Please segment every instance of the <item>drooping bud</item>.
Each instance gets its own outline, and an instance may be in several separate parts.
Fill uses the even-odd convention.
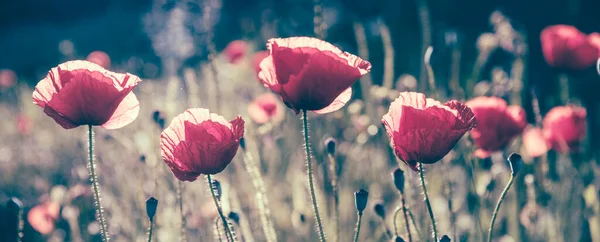
[[[335,154],[336,146],[337,141],[333,138],[329,137],[331,138],[327,138],[324,143],[326,148],[326,150],[329,155],[333,155]]]
[[[362,213],[366,207],[368,199],[368,192],[362,189],[358,190],[360,191],[355,192],[355,202],[356,208],[359,213]]]
[[[146,209],[147,215],[150,221],[153,221],[153,219],[156,213],[158,202],[158,200],[153,197],[150,197],[150,198],[146,200]]]
[[[12,212],[14,211],[15,213],[19,212],[22,208],[23,207],[22,203],[19,199],[15,197],[11,197],[7,202],[6,205],[8,210]]]
[[[228,214],[228,218],[232,220],[237,224],[239,224],[240,218],[239,214],[235,212],[231,212]]]
[[[394,241],[397,242],[405,242],[405,241],[402,237],[398,236],[397,236]]]
[[[522,156],[516,153],[512,153],[508,158],[507,160],[509,161],[512,173],[512,176],[516,176],[522,165]]]
[[[444,235],[440,238],[439,242],[451,242],[451,240],[449,236],[445,235]]]
[[[165,118],[163,113],[158,110],[157,110],[152,113],[152,119],[159,127],[162,131],[165,127]]]
[[[386,213],[386,211],[384,205],[381,203],[376,203],[373,208],[375,213],[382,218],[385,219]]]
[[[399,168],[397,168],[392,174],[393,181],[396,188],[403,194],[404,192],[405,178],[403,170],[402,170]]]

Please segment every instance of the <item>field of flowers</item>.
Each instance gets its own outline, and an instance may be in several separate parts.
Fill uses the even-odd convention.
[[[420,76],[394,72],[397,55],[388,24],[381,20],[368,27],[357,21],[352,26],[357,48],[354,54],[327,40],[328,25],[320,1],[314,1],[314,33],[310,36],[273,36],[272,32],[260,31],[265,41],[257,45],[255,39],[234,40],[219,50],[210,25],[205,26],[207,58],[192,68],[181,63],[194,42],[167,32],[160,38],[179,38],[176,46],[154,45],[156,51],[178,52],[177,57],[163,55],[160,67],[137,58],[127,63],[116,63],[101,49],[82,56],[71,55],[68,41],[60,45],[65,62],[56,64],[31,87],[18,72],[0,67],[0,115],[5,117],[0,127],[0,241],[269,241],[550,241],[600,241],[600,152],[597,139],[599,97],[582,96],[587,82],[600,82],[600,33],[584,33],[572,24],[547,25],[532,41],[501,12],[495,10],[489,18],[490,32],[481,33],[473,45],[477,54],[472,66],[462,67],[456,32],[447,32],[444,45],[432,45],[430,11],[426,1],[417,1],[421,34],[420,55],[410,61],[419,64]],[[527,59],[532,51],[541,51],[547,66],[556,72],[557,94],[538,98],[538,88],[527,80]],[[370,61],[370,31],[377,31],[383,61]],[[199,11],[208,23],[216,1],[206,1]],[[176,7],[166,24],[176,29],[179,14]],[[502,52],[503,65],[488,64]],[[447,63],[438,64],[440,54],[449,56]],[[540,43],[541,50],[528,48],[533,41]]]

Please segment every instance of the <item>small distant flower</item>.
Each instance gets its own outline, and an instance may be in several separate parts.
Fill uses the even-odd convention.
[[[342,51],[330,43],[318,39],[307,37],[284,38],[270,39],[267,44],[270,55],[261,62],[259,77],[265,86],[280,95],[285,104],[297,113],[302,110],[313,111],[319,114],[329,113],[341,108],[350,100],[352,92],[351,85],[361,77],[369,72],[371,68],[371,64],[354,55]]]
[[[534,158],[539,157],[548,152],[549,148],[548,143],[545,138],[542,129],[534,127],[531,127],[526,129],[523,133],[523,146],[524,150],[528,156]]]
[[[44,109],[44,112],[65,129],[71,129],[83,125],[99,125],[107,129],[115,129],[123,127],[135,120],[139,112],[139,102],[132,90],[142,80],[136,76],[128,73],[124,74],[109,71],[96,64],[86,61],[69,61],[51,69],[46,77],[37,84],[36,89],[33,93],[33,102]]]
[[[16,116],[17,131],[22,135],[27,135],[31,133],[33,128],[33,124],[32,120],[26,115],[24,114],[20,114]]]
[[[102,51],[93,51],[87,56],[86,60],[93,63],[97,64],[104,68],[109,69],[111,65],[111,61],[110,56],[106,53]]]
[[[223,51],[223,53],[227,59],[228,63],[234,64],[238,63],[245,55],[247,51],[248,47],[248,45],[245,41],[241,40],[234,40],[227,45]]]
[[[162,157],[176,177],[182,181],[194,181],[202,174],[215,174],[221,172],[230,163],[237,152],[240,140],[244,132],[244,120],[239,116],[229,122],[219,115],[210,113],[207,109],[194,108],[188,110],[174,118],[170,125],[162,132],[160,144]]]
[[[397,157],[407,164],[413,171],[418,171],[417,163],[431,164],[436,162],[443,158],[456,144],[461,137],[468,131],[476,126],[475,116],[469,107],[457,101],[450,101],[443,104],[435,100],[425,97],[423,93],[407,92],[403,92],[391,105],[387,114],[383,116],[382,121],[390,139],[390,143]]]
[[[270,93],[265,93],[257,97],[248,107],[248,113],[251,119],[255,122],[259,124],[263,124],[269,122],[276,124],[280,123],[284,119],[285,115],[285,111],[284,106],[280,101],[278,97],[274,94],[269,92]]]
[[[519,106],[507,106],[506,100],[496,97],[485,97],[481,96],[468,101],[465,103],[474,113],[477,120],[477,127],[471,131],[471,136],[479,149],[474,153],[479,157],[484,158],[489,157],[490,153],[495,151],[499,151],[505,148],[516,136],[520,135],[527,125],[525,111]]]
[[[261,70],[260,65],[263,60],[269,56],[269,52],[267,51],[259,51],[255,53],[254,53],[252,57],[251,58],[251,63],[250,63],[252,68],[255,72],[257,77]]]
[[[541,42],[543,54],[549,66],[566,68],[575,70],[579,70],[587,68],[593,65],[597,60],[599,51],[589,40],[587,35],[581,32],[575,27],[567,25],[553,25],[545,28],[541,33]]]
[[[15,72],[9,69],[3,69],[1,70],[0,71],[0,88],[9,88],[13,86],[17,83],[17,76]]]
[[[28,212],[27,219],[33,228],[40,233],[45,235],[49,234],[54,230],[55,226],[55,222],[58,220],[60,211],[60,205],[55,202],[45,202],[45,203],[38,205],[34,207]]]
[[[551,148],[561,152],[577,151],[581,142],[585,136],[587,125],[586,117],[587,113],[584,108],[575,106],[559,106],[551,109],[546,115],[543,121],[543,125],[544,135],[549,143],[551,144]]]

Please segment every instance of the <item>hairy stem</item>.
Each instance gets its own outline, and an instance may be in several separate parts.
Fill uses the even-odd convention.
[[[410,226],[408,219],[408,209],[406,205],[405,196],[402,192],[401,195],[401,204],[406,226],[408,238],[409,242],[412,242],[412,238]]]
[[[424,172],[422,163],[419,162],[419,172],[421,184],[423,190],[424,198],[429,215],[430,218],[432,223],[432,229],[434,241],[438,240],[436,223],[435,220],[433,212],[428,195],[426,187],[426,184],[424,176]]]
[[[487,241],[490,242],[492,241],[492,234],[495,221],[501,205],[514,180],[515,176],[511,175],[511,177],[508,182],[506,186],[500,196],[498,200],[491,219],[490,226],[488,230],[488,236]]]
[[[103,242],[108,242],[110,239],[108,235],[107,227],[103,211],[101,204],[101,200],[98,182],[97,177],[95,170],[94,153],[94,134],[93,130],[92,125],[88,125],[88,151],[89,155],[88,160],[89,164],[88,165],[90,172],[90,178],[92,185],[94,193],[94,203],[96,211],[96,216],[97,220],[100,224],[100,230]]]
[[[186,224],[185,217],[183,209],[183,182],[181,181],[177,181],[177,192],[176,190],[177,195],[177,199],[179,204],[180,216],[181,225],[180,229],[180,233],[179,242],[183,242],[187,241],[186,236],[185,229],[186,231]]]
[[[307,176],[313,208],[314,215],[316,221],[317,231],[320,237],[320,242],[324,242],[326,241],[319,212],[318,205],[316,197],[314,184],[313,177],[313,172],[311,154],[309,138],[309,129],[307,115],[307,111],[302,109],[303,123],[303,129],[305,148],[305,152],[307,164]]]
[[[207,179],[207,182],[212,196],[219,215],[223,223],[226,233],[227,237],[233,241],[237,241],[237,240],[233,234],[226,217],[224,215],[221,205],[213,188],[211,175],[206,175]]]
[[[358,242],[359,238],[360,229],[362,220],[362,212],[358,212],[358,217],[356,227],[355,229],[354,242]]]
[[[150,220],[150,223],[148,233],[148,237],[147,241],[149,242],[153,241],[152,240],[154,220]]]
[[[335,232],[334,237],[334,241],[339,241],[339,235],[340,231],[339,224],[339,199],[338,184],[337,169],[335,157],[331,154],[329,154],[328,157],[330,162],[329,163],[329,168],[331,176],[331,183],[333,195],[334,203],[333,216],[334,230]]]

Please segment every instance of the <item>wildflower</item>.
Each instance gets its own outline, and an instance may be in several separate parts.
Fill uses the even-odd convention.
[[[407,164],[413,171],[418,171],[417,167],[417,163],[431,164],[437,162],[447,154],[464,134],[476,126],[475,116],[469,107],[457,101],[449,101],[444,104],[432,99],[426,98],[424,94],[412,92],[403,92],[390,106],[388,113],[383,116],[382,121],[390,139],[390,143],[397,157]]]
[[[33,102],[44,109],[44,112],[65,129],[70,129],[82,125],[99,125],[107,129],[115,129],[120,128],[134,121],[139,112],[139,103],[132,89],[142,80],[136,76],[128,73],[124,74],[109,71],[96,64],[86,61],[69,61],[51,69],[48,75],[38,83],[33,94]]]
[[[329,43],[318,39],[307,37],[284,38],[270,39],[267,44],[269,55],[261,63],[259,77],[263,84],[274,92],[280,95],[285,104],[297,113],[301,110],[309,110],[319,114],[329,113],[341,108],[350,100],[352,92],[351,85],[361,77],[370,71],[371,64],[353,55],[343,51]]]
[[[240,116],[228,122],[222,117],[216,114],[212,114],[206,109],[195,108],[197,109],[189,109],[174,118],[170,125],[161,133],[161,154],[163,159],[177,178],[182,181],[195,181],[200,174],[215,174],[221,172],[231,162],[237,151],[240,140],[244,132],[244,121]]]
[[[587,123],[586,118],[587,113],[585,109],[581,107],[571,106],[559,106],[551,109],[546,115],[543,121],[543,129],[545,138],[550,144],[552,149],[554,149],[560,152],[566,152],[579,149],[579,145],[585,136]]]
[[[554,67],[561,67],[576,70],[584,69],[593,65],[597,60],[599,51],[589,40],[587,35],[581,32],[575,27],[567,25],[553,25],[545,28],[540,35],[543,54],[548,64]]]
[[[60,205],[55,202],[46,202],[32,208],[28,213],[27,218],[28,221],[34,229],[40,233],[45,235],[49,234],[53,231],[55,227],[55,222],[59,219]]]
[[[248,107],[248,113],[251,119],[258,124],[263,124],[269,122],[276,124],[280,123],[284,119],[285,115],[284,107],[278,99],[276,95],[272,93],[264,93],[256,98]]]
[[[514,138],[522,133],[527,124],[525,116],[525,112],[520,106],[507,106],[506,100],[496,97],[485,97],[481,96],[468,101],[464,104],[470,107],[477,120],[477,127],[471,131],[471,136],[478,147],[478,149],[475,153],[478,157],[483,158],[489,157],[490,153],[504,149]]]
[[[97,64],[102,67],[107,69],[110,68],[111,64],[111,60],[109,55],[106,53],[102,51],[93,51],[87,56],[86,60],[93,63]]]
[[[241,40],[234,40],[227,45],[223,51],[223,53],[229,63],[234,64],[238,63],[245,55],[247,51],[248,47],[248,45],[245,41]]]
[[[542,129],[534,127],[531,127],[526,129],[523,133],[523,148],[526,153],[530,157],[534,158],[539,157],[546,153],[549,150],[548,143],[545,138]]]
[[[9,69],[3,69],[1,70],[0,71],[0,88],[9,88],[13,86],[17,83],[17,76],[15,72]]]

